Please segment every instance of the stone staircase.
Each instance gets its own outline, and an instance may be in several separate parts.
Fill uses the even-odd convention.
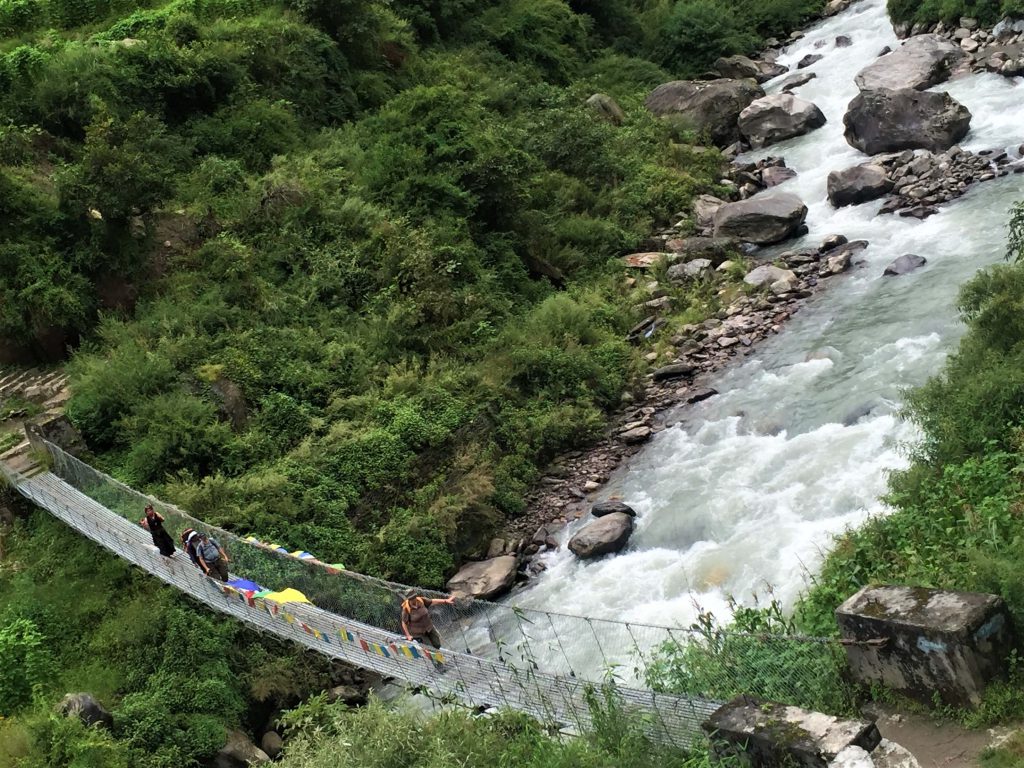
[[[0,438],[16,431],[21,434],[21,439],[14,445],[0,452],[0,460],[11,469],[31,478],[45,469],[45,465],[38,460],[23,432],[24,422],[45,420],[60,416],[70,395],[67,375],[61,370],[48,370],[36,368],[0,368]],[[41,414],[36,413],[30,402],[42,410]],[[19,407],[18,403],[25,403],[25,407]]]

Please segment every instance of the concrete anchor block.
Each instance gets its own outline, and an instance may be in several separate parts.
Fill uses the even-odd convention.
[[[752,768],[771,768],[796,765],[808,768],[825,768],[844,749],[852,745],[870,752],[879,744],[881,737],[874,723],[864,720],[845,720],[829,715],[779,703],[766,702],[751,696],[741,695],[715,711],[701,727],[709,735],[713,756],[720,761],[738,760]]]
[[[855,680],[867,684],[880,684],[923,703],[932,704],[936,696],[944,703],[960,706],[977,705],[987,684],[994,679],[1004,677],[1007,670],[1007,659],[1014,644],[1014,632],[1010,616],[1002,599],[990,594],[946,591],[908,586],[877,586],[863,588],[837,608],[836,616],[851,673]]]

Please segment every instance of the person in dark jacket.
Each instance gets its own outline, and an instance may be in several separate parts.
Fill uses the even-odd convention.
[[[154,544],[164,557],[171,557],[175,552],[175,547],[172,539],[163,526],[164,517],[155,511],[154,507],[150,504],[145,507],[144,527],[148,529],[150,533]]]

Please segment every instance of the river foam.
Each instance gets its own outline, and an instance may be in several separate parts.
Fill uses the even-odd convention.
[[[825,54],[811,69],[818,76],[795,94],[815,102],[829,118],[826,127],[748,156],[781,155],[800,175],[782,185],[807,203],[809,236],[784,248],[816,244],[832,232],[871,242],[857,266],[807,303],[779,335],[761,344],[752,356],[722,373],[714,383],[721,395],[681,411],[679,423],[657,435],[602,493],[621,496],[639,511],[636,531],[625,553],[583,564],[565,550],[543,556],[549,569],[513,601],[523,606],[654,624],[689,625],[703,608],[727,616],[730,596],[749,604],[770,585],[787,606],[798,597],[835,535],[887,510],[880,500],[890,471],[905,466],[905,445],[917,438],[913,427],[897,418],[902,392],[936,372],[962,332],[954,311],[958,287],[978,269],[1002,259],[1009,208],[1024,192],[1024,175],[984,183],[925,221],[875,214],[881,202],[834,210],[824,195],[827,173],[867,160],[843,140],[842,114],[857,91],[852,77],[887,45],[898,45],[885,13],[885,0],[866,0],[814,28],[779,59],[790,66],[809,53]],[[1024,105],[1022,80],[978,73],[940,86],[969,107],[974,117],[964,148],[1016,147],[1023,140]],[[884,266],[904,252],[926,256],[927,266],[904,277],[882,278]],[[833,41],[840,34],[852,37],[850,48],[836,48]],[[769,92],[779,87],[780,78],[765,87]],[[566,541],[579,524],[562,533]]]

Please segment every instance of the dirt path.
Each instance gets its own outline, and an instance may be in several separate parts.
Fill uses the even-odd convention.
[[[980,755],[987,747],[998,744],[1020,727],[1009,726],[990,729],[969,730],[954,722],[940,722],[926,715],[886,712],[879,715],[876,723],[883,737],[899,744],[911,752],[917,759],[922,768],[978,768]]]

